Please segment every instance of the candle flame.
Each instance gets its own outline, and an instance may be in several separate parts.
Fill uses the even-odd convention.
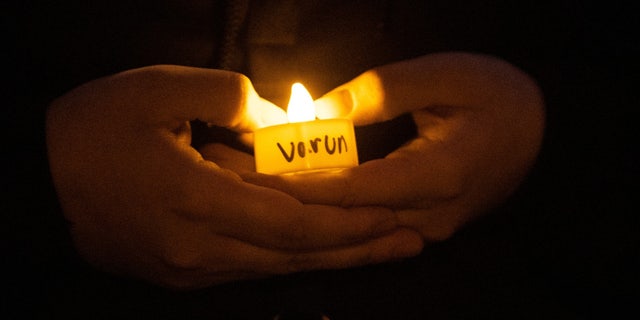
[[[312,98],[310,94],[304,86],[300,83],[294,83],[292,86],[292,90],[290,100],[287,109],[287,113],[288,119],[290,123],[310,121],[315,120],[315,106]]]

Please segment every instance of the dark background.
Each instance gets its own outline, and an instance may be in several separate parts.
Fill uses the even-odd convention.
[[[311,272],[258,281],[240,282],[192,292],[177,292],[97,272],[79,259],[72,248],[49,181],[44,144],[44,110],[49,100],[87,80],[136,66],[167,61],[191,65],[177,57],[130,56],[130,52],[157,53],[147,47],[131,48],[126,30],[136,27],[136,15],[118,14],[144,1],[49,4],[36,1],[15,1],[2,3],[4,80],[3,133],[3,193],[2,210],[6,239],[2,241],[3,257],[2,313],[11,318],[64,316],[74,318],[177,318],[268,319],[282,310],[324,312],[333,319],[563,318],[567,319],[618,318],[625,311],[637,316],[639,237],[638,210],[635,189],[638,180],[636,126],[638,105],[637,17],[629,6],[608,2],[555,1],[551,2],[466,1],[395,2],[395,8],[404,14],[389,22],[396,36],[395,51],[382,54],[387,59],[443,50],[466,50],[493,53],[521,67],[540,82],[547,105],[547,129],[540,159],[527,180],[512,198],[484,219],[468,226],[448,241],[429,246],[419,257],[400,262],[347,270]],[[365,159],[381,156],[367,152],[367,144],[381,128],[359,128],[358,139]],[[351,65],[326,87],[348,80],[363,69]],[[401,130],[404,120],[382,125],[384,129]],[[171,23],[171,19],[149,10],[146,15]],[[215,43],[211,50],[209,66],[215,66]],[[188,28],[198,29],[200,21],[196,18]],[[222,4],[214,4],[211,12],[221,12]],[[362,66],[375,62],[364,57]],[[206,37],[219,37],[212,30]]]

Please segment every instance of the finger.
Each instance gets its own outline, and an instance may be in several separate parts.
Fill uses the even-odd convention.
[[[314,249],[340,246],[360,242],[389,232],[397,228],[397,217],[392,210],[381,207],[367,207],[347,209],[333,206],[313,205],[304,205],[290,196],[277,190],[261,187],[240,181],[235,173],[224,179],[215,178],[203,172],[187,186],[190,188],[183,192],[184,201],[178,213],[190,216],[209,226],[213,234],[221,234],[266,247],[279,248]]]
[[[460,194],[458,177],[462,172],[453,161],[442,161],[417,154],[419,151],[402,150],[389,157],[366,162],[359,166],[343,170],[339,172],[317,172],[300,175],[267,175],[256,173],[247,173],[242,175],[244,180],[251,183],[282,191],[305,203],[311,203],[333,205],[345,207],[358,206],[387,206],[402,208],[415,206],[428,207],[435,203],[456,197]],[[403,149],[413,149],[411,144]],[[412,144],[421,144],[418,139]]]
[[[255,172],[255,162],[253,157],[246,153],[219,143],[214,143],[212,144],[207,144],[203,146],[198,150],[204,159],[211,161],[215,163],[222,168],[228,169],[237,173]]]
[[[362,125],[376,122],[385,111],[385,89],[383,86],[382,80],[376,70],[371,70],[364,73],[347,83],[340,86],[314,101],[316,112],[316,116],[320,119],[343,118],[349,118],[353,120],[355,125]]]
[[[391,210],[380,207],[366,207],[346,209],[334,206],[312,205],[304,205],[289,196],[275,190],[266,190],[259,188],[264,191],[253,192],[253,196],[245,198],[252,201],[243,201],[239,206],[241,215],[225,215],[222,225],[214,227],[218,232],[259,245],[272,248],[304,250],[315,250],[352,244],[368,240],[397,229],[397,217]]]
[[[177,157],[171,163],[189,163],[189,165],[169,166],[158,170],[172,172],[172,176],[181,177],[179,181],[167,180],[166,183],[176,186],[168,189],[175,191],[169,196],[174,199],[173,211],[184,218],[197,220],[210,227],[212,234],[223,234],[252,243],[275,248],[299,248],[314,249],[349,244],[366,240],[397,228],[396,216],[390,209],[374,207],[347,209],[331,206],[304,205],[289,195],[279,191],[246,183],[234,172],[221,168],[215,163],[193,156],[185,156],[186,152],[182,149],[177,149],[165,157]]]
[[[395,260],[414,256],[420,253],[423,247],[422,237],[415,231],[408,229],[400,229],[396,231],[368,241],[352,245],[315,251],[293,251],[275,250],[253,245],[233,238],[223,237],[216,237],[215,242],[205,238],[201,238],[199,243],[192,243],[189,250],[181,250],[166,254],[161,259],[165,268],[162,272],[162,283],[170,287],[185,288],[194,288],[236,280],[260,278],[277,274],[287,274],[303,271],[326,269],[341,269]],[[224,264],[219,263],[224,256]]]
[[[325,269],[342,269],[390,261],[414,256],[419,254],[423,247],[423,239],[418,233],[409,229],[400,229],[394,232],[369,241],[352,245],[311,252],[293,252],[271,251],[256,247],[243,265],[254,265],[259,272],[271,274],[286,274],[295,272]]]
[[[459,227],[480,213],[480,209],[485,207],[467,198],[462,198],[459,191],[453,191],[449,194],[444,193],[440,190],[432,190],[428,198],[422,194],[415,191],[416,185],[396,175],[380,174],[378,169],[368,168],[367,176],[374,179],[364,178],[354,179],[361,183],[348,183],[344,181],[355,176],[345,172],[344,176],[334,174],[319,174],[313,179],[304,182],[288,177],[280,180],[277,176],[265,175],[251,175],[255,177],[265,178],[258,181],[250,179],[255,183],[278,189],[290,194],[304,202],[313,203],[321,203],[348,206],[382,204],[399,208],[408,208],[395,211],[398,217],[398,226],[412,228],[418,231],[428,241],[442,241],[452,236]],[[385,169],[394,170],[394,165],[385,163]],[[477,208],[476,213],[469,213],[469,208]],[[413,185],[413,188],[403,188],[404,184]],[[330,192],[323,192],[323,190],[333,190]],[[403,171],[397,168],[398,173]],[[390,179],[383,183],[384,179]]]
[[[259,97],[248,78],[242,74],[221,70],[164,65],[131,70],[114,76],[112,80],[126,87],[128,94],[122,97],[138,104],[145,116],[156,115],[156,121],[184,121],[198,119],[212,124],[229,128],[240,131],[251,131],[264,126],[286,122],[286,115],[284,111],[266,100]]]
[[[345,246],[336,247],[313,251],[277,250],[251,245],[235,239],[227,238],[215,244],[221,244],[227,254],[229,263],[226,268],[240,270],[258,275],[271,274],[286,274],[303,271],[323,269],[337,269],[353,267],[399,259],[414,256],[420,253],[423,247],[423,238],[416,232],[409,229],[400,229],[396,231],[368,241]],[[205,259],[209,259],[210,265],[219,262],[220,246],[209,245],[204,251]]]
[[[391,119],[401,114],[435,106],[473,106],[497,104],[507,105],[505,101],[539,100],[537,87],[531,78],[515,67],[501,60],[488,56],[465,53],[439,53],[383,66],[366,72],[347,83],[333,90],[316,101],[316,110],[319,118],[347,117],[353,120],[355,125],[364,125]]]

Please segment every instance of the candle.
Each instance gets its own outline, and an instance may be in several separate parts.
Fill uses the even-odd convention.
[[[287,108],[288,124],[266,127],[255,131],[254,142],[254,153],[257,172],[268,174],[282,174],[353,167],[358,165],[358,160],[354,130],[352,122],[347,119],[336,119],[316,120],[313,99],[301,83],[295,83],[292,87],[291,97]]]

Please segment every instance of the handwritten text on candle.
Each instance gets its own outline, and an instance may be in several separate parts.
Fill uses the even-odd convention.
[[[295,143],[290,141],[290,149],[288,153],[280,143],[276,144],[287,162],[292,162],[295,156],[296,152],[300,158],[304,158],[308,152],[309,154],[322,152],[323,150],[330,155],[334,154],[337,150],[338,154],[342,153],[344,147],[344,152],[348,152],[347,143],[343,135],[336,138],[325,135],[324,139],[318,138],[310,139],[308,146],[302,141]],[[319,145],[318,144],[324,141],[324,143]],[[324,145],[324,149],[320,148]]]

